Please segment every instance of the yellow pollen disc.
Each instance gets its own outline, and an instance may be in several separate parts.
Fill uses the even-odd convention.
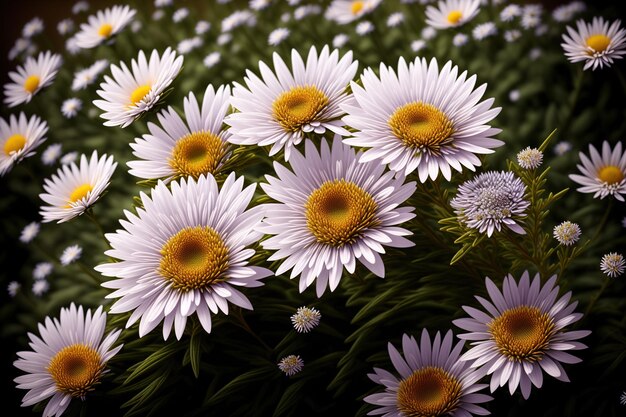
[[[53,356],[48,365],[47,370],[52,377],[56,385],[57,391],[76,397],[84,397],[88,391],[93,390],[94,385],[98,383],[104,367],[99,353],[91,347],[83,344],[73,344],[62,349]]]
[[[546,313],[541,312],[537,307],[525,306],[520,306],[507,310],[488,324],[489,330],[500,352],[511,360],[519,362],[524,361],[540,361],[544,354],[555,331],[555,325],[551,317]]]
[[[324,243],[336,247],[340,247],[347,243],[353,243],[363,231],[378,224],[376,217],[377,205],[372,196],[354,183],[343,180],[327,181],[311,193],[305,205],[305,216],[308,228],[320,243]]]
[[[605,182],[610,185],[611,184],[616,184],[620,182],[624,179],[624,172],[618,167],[613,165],[609,165],[604,167],[598,172],[598,176],[601,181]],[[6,150],[6,144],[5,147]]]
[[[453,376],[441,368],[432,366],[417,370],[407,378],[400,382],[397,393],[397,405],[403,416],[418,417],[434,417],[447,415],[456,409],[461,395],[462,389],[460,382]]]
[[[297,86],[280,94],[275,100],[272,105],[272,113],[275,120],[287,131],[295,131],[300,130],[302,126],[314,121],[317,117],[329,103],[328,97],[315,86]]]
[[[98,30],[98,35],[104,38],[106,38],[110,36],[112,32],[113,28],[112,24],[107,23],[103,23]]]
[[[132,92],[132,93],[130,97],[131,105],[135,105],[143,99],[149,92],[152,86],[148,85],[143,85],[138,87]]]
[[[92,184],[86,183],[76,187],[72,192],[69,198],[67,207],[70,207],[69,203],[74,203],[86,197],[89,192],[93,190]]]
[[[224,281],[228,278],[222,276],[229,267],[229,249],[215,230],[207,226],[197,226],[183,229],[168,239],[161,249],[162,258],[159,267],[159,272],[169,281],[172,287],[184,291],[206,288],[212,284]]]
[[[388,123],[396,137],[402,141],[405,146],[418,149],[424,148],[428,148],[435,151],[441,146],[450,141],[450,138],[454,131],[453,124],[442,111],[438,109],[434,106],[423,102],[412,102],[397,108],[390,118]]]
[[[455,25],[459,23],[463,16],[462,15],[461,11],[457,10],[455,10],[450,12],[447,16],[447,20],[450,24]]]
[[[353,1],[351,4],[351,13],[354,15],[356,15],[363,10],[364,6],[364,2],[362,1]]]
[[[27,77],[24,83],[24,90],[31,94],[35,92],[39,86],[40,82],[40,78],[36,75],[32,75],[28,77]]]
[[[177,176],[184,177],[191,176],[197,179],[200,175],[209,173],[214,174],[216,173],[220,164],[225,157],[227,148],[225,142],[217,136],[209,132],[203,131],[190,133],[178,140],[173,149],[169,162],[170,166],[176,171]]]
[[[25,146],[26,142],[26,137],[20,134],[14,134],[7,139],[4,145],[4,153],[9,156],[11,153],[16,152],[20,150]]]
[[[607,49],[611,41],[610,38],[602,34],[597,34],[591,36],[587,38],[586,42],[588,46],[597,52],[602,52]]]

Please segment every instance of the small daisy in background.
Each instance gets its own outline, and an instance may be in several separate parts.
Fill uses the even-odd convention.
[[[109,66],[108,60],[104,59],[95,61],[92,65],[88,67],[78,71],[74,75],[72,86],[72,90],[76,91],[84,89],[95,82],[100,74]]]
[[[387,17],[386,23],[389,28],[397,27],[404,22],[405,18],[404,14],[401,12],[394,12]]]
[[[364,36],[374,31],[374,26],[372,22],[368,21],[364,21],[360,22],[356,25],[355,32],[360,36]]]
[[[458,47],[462,46],[466,44],[468,40],[468,36],[465,34],[461,33],[457,33],[453,38],[452,42],[454,46]]]
[[[35,281],[32,286],[32,292],[34,296],[40,297],[48,292],[50,288],[50,285],[48,281],[44,279],[40,279]]]
[[[566,246],[570,246],[574,244],[579,241],[581,234],[581,230],[578,224],[569,221],[565,221],[554,227],[553,231],[553,235],[556,240],[562,245]]]
[[[89,16],[87,23],[80,24],[80,29],[75,36],[77,46],[84,49],[93,48],[111,39],[125,28],[133,19],[137,11],[127,6],[122,6],[116,5],[111,8],[107,8],[99,11],[94,15]]]
[[[521,16],[522,12],[522,10],[520,6],[516,4],[510,4],[503,8],[501,12],[500,13],[500,20],[504,22],[508,22],[512,21],[515,17],[517,17]]]
[[[69,18],[67,18],[58,22],[57,27],[57,31],[58,31],[60,35],[65,36],[71,34],[73,31],[75,26],[73,20]]]
[[[307,17],[319,15],[322,13],[322,9],[319,5],[315,4],[306,4],[308,5],[303,5],[296,8],[293,13],[294,19],[299,21]]]
[[[325,13],[325,18],[329,20],[334,21],[340,24],[346,24],[352,22],[373,11],[379,4],[383,0],[333,0],[329,6]]]
[[[604,255],[603,256],[600,263],[600,270],[608,276],[613,278],[622,275],[626,266],[626,262],[623,255],[616,252],[612,252]]]
[[[485,281],[490,300],[475,296],[486,312],[471,307],[463,306],[464,311],[471,317],[454,320],[455,325],[469,332],[457,336],[461,339],[470,341],[471,349],[461,356],[460,361],[467,361],[483,375],[491,375],[490,388],[491,392],[507,384],[511,395],[519,388],[525,400],[530,396],[532,385],[541,388],[543,384],[543,372],[563,382],[570,382],[561,363],[572,364],[582,361],[566,351],[586,349],[578,339],[588,336],[591,332],[586,330],[564,331],[565,327],[581,319],[583,314],[573,312],[579,302],[569,303],[572,293],[568,292],[557,300],[559,287],[555,285],[558,276],[553,276],[542,285],[540,277],[537,273],[531,283],[529,272],[525,271],[518,283],[510,274],[505,276],[502,291],[487,277]]]
[[[218,64],[221,60],[221,56],[220,52],[216,51],[209,53],[203,60],[203,64],[204,64],[206,68],[211,68]]]
[[[66,266],[77,261],[81,257],[82,253],[82,247],[78,245],[72,245],[66,248],[65,248],[60,258],[60,261],[63,266]]]
[[[426,416],[470,417],[474,414],[479,415],[490,414],[481,404],[490,401],[492,397],[477,392],[487,387],[487,384],[477,384],[483,375],[470,368],[469,363],[458,360],[465,341],[460,341],[455,344],[452,330],[442,336],[438,331],[432,341],[428,332],[424,329],[418,342],[413,336],[403,335],[402,340],[403,356],[392,344],[388,343],[389,356],[397,374],[375,367],[374,372],[367,376],[374,382],[384,386],[386,391],[366,396],[363,401],[380,407],[369,412],[368,415],[384,415],[389,417]]]
[[[278,368],[284,373],[288,376],[292,376],[298,373],[302,370],[304,366],[304,362],[299,355],[288,355],[280,360],[278,364]]]
[[[42,153],[41,159],[44,165],[50,166],[54,164],[58,159],[61,155],[62,151],[62,143],[56,143],[48,146]]]
[[[291,321],[295,330],[300,333],[307,333],[311,330],[319,325],[321,318],[321,313],[314,308],[306,307],[299,307],[294,315],[291,316]]]
[[[72,98],[64,100],[62,104],[61,109],[62,114],[68,119],[74,118],[77,114],[82,108],[82,101],[78,98]]]
[[[35,265],[35,267],[33,270],[33,278],[36,280],[40,280],[44,279],[52,272],[53,268],[53,264],[49,262],[40,262]]]
[[[75,3],[72,8],[72,13],[76,15],[80,14],[80,13],[88,11],[90,7],[89,2],[82,0],[80,0]]]
[[[598,151],[591,143],[589,146],[589,157],[580,151],[579,156],[582,164],[576,165],[582,175],[574,174],[570,174],[569,178],[573,181],[583,186],[576,189],[582,193],[594,193],[593,198],[598,198],[603,199],[608,196],[624,202],[626,194],[626,153],[622,149],[622,142],[618,142],[612,150],[607,140],[602,143],[601,155]]]
[[[13,81],[4,85],[5,102],[9,107],[13,107],[23,103],[27,103],[31,101],[32,97],[45,87],[52,83],[62,63],[62,59],[60,55],[48,51],[39,53],[36,59],[29,56],[23,66],[18,66],[16,70],[9,73],[9,78]]]
[[[211,23],[207,21],[203,20],[201,20],[196,23],[196,25],[193,31],[197,34],[195,35],[200,35],[204,34],[209,31],[211,27]]]
[[[561,44],[569,61],[573,63],[586,61],[583,70],[602,68],[605,66],[609,67],[613,64],[614,60],[621,59],[626,53],[626,29],[622,28],[620,20],[615,20],[609,27],[609,22],[600,17],[594,17],[591,23],[587,23],[582,20],[577,20],[577,31],[569,26],[566,27],[568,34],[562,34],[563,43]]]
[[[182,7],[178,9],[172,14],[172,21],[175,23],[179,23],[186,19],[189,15],[189,9],[185,7]]]
[[[194,36],[196,37],[188,38],[184,39],[179,42],[176,48],[177,52],[183,55],[185,55],[198,48],[202,46],[203,42],[202,38],[198,36]]]
[[[19,240],[23,243],[28,243],[32,241],[39,233],[40,229],[40,224],[37,222],[32,222],[25,226],[24,228],[21,232]]]
[[[572,146],[570,142],[564,141],[559,141],[554,147],[554,152],[557,156],[561,156],[569,152],[572,148]]]
[[[160,126],[150,122],[148,126],[150,133],[138,138],[130,145],[133,150],[133,155],[140,159],[126,163],[130,167],[129,174],[146,179],[162,179],[166,182],[183,177],[192,177],[197,180],[203,174],[217,175],[229,156],[231,146],[228,142],[230,131],[223,129],[224,119],[230,107],[230,86],[220,86],[216,91],[210,83],[200,104],[192,92],[184,100],[183,105],[186,123],[171,106],[157,115]]]
[[[44,23],[42,19],[38,17],[35,17],[25,24],[22,30],[22,36],[25,38],[31,38],[36,35],[40,34],[44,29]]]
[[[15,281],[10,281],[7,287],[7,291],[8,293],[11,297],[15,297],[20,290],[21,289],[21,285],[19,282]]]
[[[452,27],[457,27],[462,25],[473,19],[479,13],[480,0],[443,0],[439,2],[437,7],[430,5],[426,7],[426,23],[431,26],[438,29],[444,29]]]
[[[624,391],[620,396],[620,404],[622,405],[626,405],[626,391]]]
[[[290,33],[289,29],[285,28],[276,28],[269,34],[268,39],[268,44],[272,46],[276,46],[283,42],[283,41],[289,37]]]
[[[496,229],[499,233],[504,226],[518,234],[526,233],[517,221],[526,216],[525,211],[531,204],[523,198],[527,188],[522,181],[511,172],[502,172],[490,171],[481,174],[459,186],[456,196],[451,200],[450,204],[454,209],[460,221],[470,228],[476,229],[481,233],[486,233],[489,238]]]
[[[346,45],[349,40],[349,36],[347,34],[341,33],[342,34],[337,34],[333,39],[332,43],[333,47],[338,48],[340,48]]]
[[[426,47],[426,43],[424,40],[420,39],[419,39],[411,42],[411,50],[416,53],[420,51],[425,47]]]
[[[520,167],[527,170],[532,170],[538,168],[542,164],[543,160],[543,153],[536,148],[527,147],[521,151],[517,155],[517,160]]]
[[[401,57],[396,70],[381,63],[379,76],[369,67],[361,76],[362,85],[351,82],[354,100],[343,107],[347,114],[343,119],[346,125],[358,130],[343,142],[352,146],[369,148],[360,158],[361,163],[375,160],[384,165],[389,164],[390,169],[407,175],[417,170],[420,182],[436,179],[440,172],[447,181],[451,179],[452,169],[461,172],[463,166],[473,171],[481,162],[475,154],[489,154],[504,143],[491,137],[501,131],[486,124],[500,112],[501,108],[491,108],[493,97],[479,102],[486,88],[486,83],[475,89],[476,76],[467,77],[467,71],[458,75],[458,68],[449,61],[440,69],[436,60],[416,59],[408,64]],[[406,85],[414,86],[407,90]]]
[[[26,158],[31,156],[35,153],[35,149],[45,141],[48,128],[47,123],[37,116],[33,115],[28,120],[24,113],[20,113],[19,118],[12,114],[7,122],[4,118],[0,118],[0,178],[11,170],[13,166]]]
[[[76,151],[71,151],[73,152],[68,152],[68,153],[61,157],[60,161],[61,165],[65,165],[70,164],[74,162],[78,159],[78,152]]]
[[[63,165],[52,177],[45,180],[43,187],[45,192],[39,195],[42,200],[49,205],[41,207],[40,213],[43,218],[43,222],[57,221],[57,223],[65,222],[84,213],[90,207],[94,205],[108,186],[111,177],[117,165],[112,156],[104,154],[99,158],[95,150],[89,159],[83,154],[78,165],[74,163]]]
[[[343,126],[341,119],[344,113],[339,106],[349,101],[351,96],[345,90],[356,73],[358,62],[352,60],[352,51],[348,52],[340,59],[338,50],[331,50],[325,45],[319,54],[314,46],[310,49],[305,63],[299,53],[294,49],[291,54],[292,72],[277,53],[272,56],[276,74],[263,62],[258,63],[263,80],[248,70],[245,79],[246,86],[235,82],[231,104],[238,111],[226,117],[225,122],[231,126],[229,130],[232,134],[228,141],[235,144],[264,146],[272,145],[269,155],[273,156],[284,148],[286,162],[293,150],[304,138],[306,133],[324,134],[327,130],[345,136],[350,134]]]
[[[489,37],[493,36],[497,33],[497,29],[496,25],[492,22],[486,22],[478,25],[472,30],[472,34],[475,40],[482,40]]]
[[[85,313],[82,306],[77,307],[73,302],[69,308],[61,308],[60,319],[47,317],[44,322],[39,324],[40,337],[28,332],[30,351],[16,352],[19,359],[14,362],[14,366],[26,373],[15,378],[18,389],[28,390],[22,401],[22,407],[30,406],[50,398],[43,411],[44,417],[60,416],[67,408],[73,398],[84,400],[89,392],[93,391],[107,372],[106,363],[118,353],[122,346],[112,347],[119,337],[121,330],[115,330],[104,336],[107,315],[100,306],[94,313],[89,308]]]
[[[144,52],[140,51],[137,60],[133,59],[131,63],[132,72],[122,61],[119,67],[112,63],[111,68],[113,78],[105,75],[105,82],[100,84],[100,89],[96,93],[104,100],[94,100],[93,104],[99,108],[105,111],[100,117],[106,120],[103,125],[126,127],[142,114],[156,105],[167,87],[171,84],[181,70],[183,62],[183,56],[177,56],[175,51],[168,47],[160,57],[157,50],[153,50],[148,60]]]

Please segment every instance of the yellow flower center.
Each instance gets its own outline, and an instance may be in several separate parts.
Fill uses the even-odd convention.
[[[80,200],[81,200],[86,197],[89,192],[93,190],[92,184],[86,183],[75,188],[70,195],[68,202],[68,205],[65,207],[71,207],[70,205],[71,203],[75,203]]]
[[[616,166],[612,165],[607,165],[598,171],[598,176],[601,181],[605,182],[610,185],[612,184],[616,184],[620,182],[624,179],[624,174],[620,168]],[[5,147],[6,150],[6,144]]]
[[[588,47],[592,48],[595,52],[602,52],[607,49],[611,41],[611,39],[605,35],[601,34],[597,34],[591,36],[587,38],[586,42]]]
[[[196,179],[203,174],[215,174],[224,158],[226,154],[227,147],[225,142],[219,137],[207,131],[200,131],[191,133],[178,140],[173,149],[169,164],[176,172],[178,176],[183,177],[191,176]]]
[[[461,395],[462,389],[460,382],[452,375],[441,368],[432,366],[414,371],[410,376],[400,382],[397,393],[397,405],[403,416],[418,417],[434,417],[447,415],[456,409]]]
[[[438,109],[434,106],[423,102],[412,102],[397,108],[390,118],[388,123],[396,137],[402,141],[405,146],[418,149],[426,147],[432,150],[436,150],[442,145],[450,141],[450,138],[454,131],[453,124],[442,111]]]
[[[24,90],[31,94],[35,92],[39,86],[40,84],[40,78],[36,75],[32,75],[28,77],[27,77],[24,83]]]
[[[377,205],[372,196],[354,183],[343,180],[332,180],[324,183],[317,189],[312,192],[305,205],[305,216],[308,228],[316,238],[318,242],[337,247],[342,246],[347,243],[353,243],[363,231],[378,224],[376,217]]]
[[[62,349],[53,356],[48,365],[47,370],[52,377],[56,385],[57,390],[73,397],[84,397],[88,391],[93,390],[94,385],[97,384],[104,368],[100,354],[96,350],[89,346],[82,344],[73,344]]]
[[[4,145],[4,153],[9,156],[11,153],[16,152],[20,150],[25,146],[26,142],[26,137],[20,134],[14,134],[7,139]]]
[[[139,102],[148,94],[151,89],[151,85],[144,85],[137,87],[132,93],[130,97],[131,105],[135,105]]]
[[[450,24],[455,25],[459,23],[463,16],[462,15],[461,11],[457,10],[452,10],[447,16],[447,20]]]
[[[215,283],[224,281],[228,278],[222,276],[227,270],[229,266],[229,249],[215,230],[207,226],[197,226],[183,229],[168,239],[161,249],[162,258],[159,267],[159,272],[169,281],[171,286],[182,291],[187,291],[195,289],[202,289]]]
[[[489,331],[500,352],[511,360],[519,362],[524,361],[540,361],[555,331],[555,325],[551,317],[546,313],[541,312],[540,308],[529,306],[520,306],[507,310],[488,324]]]
[[[112,24],[107,23],[103,23],[98,30],[98,35],[104,38],[106,38],[110,36],[112,32],[113,28]]]
[[[354,15],[356,15],[362,11],[364,7],[364,1],[353,1],[351,4],[351,13]]]
[[[329,103],[328,97],[315,86],[297,86],[280,94],[275,100],[272,105],[272,113],[275,120],[287,131],[297,131],[303,126],[315,120],[315,119]]]

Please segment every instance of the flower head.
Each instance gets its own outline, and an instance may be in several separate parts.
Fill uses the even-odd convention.
[[[462,25],[473,19],[479,13],[480,0],[443,0],[438,2],[438,8],[430,5],[426,9],[426,23],[431,26],[438,29],[444,29],[452,27],[457,27]]]
[[[66,99],[62,104],[61,111],[64,116],[69,119],[74,118],[77,114],[82,108],[82,100],[75,98]]]
[[[620,20],[616,20],[609,27],[609,22],[600,17],[594,17],[591,23],[586,23],[582,20],[577,20],[577,31],[568,25],[567,30],[568,34],[563,34],[562,38],[564,42],[561,44],[569,61],[573,63],[586,61],[583,70],[601,68],[604,66],[610,67],[616,59],[621,59],[626,53],[626,29],[622,28]]]
[[[7,287],[7,290],[9,294],[11,297],[15,297],[21,288],[21,284],[19,282],[15,281],[10,281]]]
[[[292,376],[298,373],[302,370],[304,366],[304,362],[299,355],[290,355],[281,359],[278,364],[278,368],[288,376]]]
[[[361,163],[378,159],[380,164],[388,164],[391,170],[408,174],[417,169],[421,183],[430,178],[435,180],[440,172],[448,181],[451,177],[451,168],[461,172],[463,166],[472,170],[481,163],[476,154],[494,153],[493,148],[501,146],[502,142],[491,137],[501,131],[486,124],[500,112],[500,108],[490,108],[493,103],[493,98],[479,102],[486,88],[485,84],[474,90],[476,76],[467,78],[467,71],[459,75],[457,67],[448,62],[440,70],[437,61],[417,58],[408,64],[400,57],[397,71],[381,63],[379,78],[370,67],[361,76],[362,86],[352,81],[351,85],[355,101],[342,107],[349,114],[343,118],[347,125],[357,129],[353,136],[344,140],[345,144],[370,148],[360,158]]]
[[[615,252],[613,252],[604,255],[601,260],[600,267],[603,273],[610,277],[616,277],[622,275],[626,266],[626,262],[623,255]]]
[[[82,253],[82,247],[78,245],[72,245],[66,248],[65,248],[60,258],[60,261],[63,266],[66,266],[78,260]]]
[[[36,280],[41,280],[45,278],[52,272],[53,268],[53,264],[49,262],[41,262],[36,264],[34,269],[33,272],[33,278]]]
[[[73,398],[85,399],[89,392],[93,391],[107,372],[106,363],[118,353],[123,345],[113,346],[120,334],[120,330],[111,331],[105,338],[106,315],[100,306],[94,313],[89,308],[85,313],[82,306],[77,307],[72,303],[69,308],[61,308],[60,319],[47,317],[43,324],[39,324],[40,337],[29,333],[31,351],[22,351],[17,353],[19,359],[14,362],[14,366],[27,374],[16,377],[17,388],[29,390],[22,400],[22,407],[30,406],[50,398],[43,412],[43,417],[61,416]]]
[[[521,151],[517,155],[517,160],[520,167],[524,169],[530,170],[538,168],[542,164],[543,158],[543,153],[536,148],[527,147]]]
[[[481,174],[459,186],[458,193],[450,202],[459,218],[467,227],[477,229],[481,233],[486,233],[489,238],[495,230],[501,231],[503,225],[520,234],[525,234],[524,229],[515,221],[525,216],[525,211],[531,204],[524,199],[526,188],[522,181],[511,172],[502,172],[490,171]]]
[[[31,222],[21,231],[20,238],[19,238],[22,243],[28,243],[32,241],[38,234],[40,230],[40,224],[37,222]]]
[[[50,166],[56,162],[60,156],[62,151],[62,143],[56,143],[48,146],[42,153],[42,161],[45,165]]]
[[[383,0],[333,0],[326,11],[325,15],[326,19],[342,24],[346,24],[352,22],[373,11]]]
[[[298,307],[296,314],[291,316],[291,321],[295,329],[300,333],[307,333],[314,328],[318,326],[321,318],[321,313],[314,308],[304,307]]]
[[[131,9],[128,5],[122,6],[117,5],[110,8],[98,11],[95,15],[88,16],[88,22],[80,25],[80,29],[75,36],[77,46],[84,49],[92,48],[109,41],[126,27],[132,20],[137,10]]]
[[[511,395],[520,387],[523,397],[528,399],[533,384],[540,389],[543,382],[543,372],[561,381],[569,382],[569,380],[561,363],[578,363],[580,359],[566,352],[570,350],[580,350],[587,347],[576,340],[591,334],[587,330],[563,331],[566,326],[580,320],[582,313],[574,313],[577,302],[570,303],[571,292],[567,293],[557,300],[559,289],[555,284],[557,279],[556,274],[543,284],[538,273],[531,282],[527,270],[518,282],[510,275],[505,277],[502,292],[498,289],[491,279],[486,278],[486,285],[490,300],[475,296],[487,313],[469,306],[462,307],[470,317],[456,320],[452,323],[469,332],[458,336],[464,340],[470,340],[473,347],[460,357],[460,361],[469,361],[472,368],[479,368],[483,374],[491,375],[490,392],[508,383]]]
[[[24,113],[20,113],[19,118],[12,114],[7,122],[4,118],[0,118],[0,177],[4,175],[10,171],[14,164],[18,163],[25,158],[32,156],[36,148],[47,139],[45,135],[48,130],[48,124],[37,116],[31,116],[29,120]]]
[[[578,224],[569,221],[565,221],[560,224],[554,227],[553,231],[553,235],[561,245],[567,246],[571,246],[579,240],[581,234],[581,230]]]
[[[27,103],[31,101],[32,97],[45,87],[51,84],[55,78],[61,64],[62,60],[60,55],[48,51],[39,53],[36,59],[29,56],[23,66],[19,66],[16,71],[9,72],[9,78],[13,81],[4,85],[5,102],[10,108],[22,103]]]
[[[143,337],[163,321],[163,338],[167,339],[173,327],[178,340],[182,337],[188,317],[195,314],[206,331],[211,332],[211,313],[216,314],[219,310],[228,315],[228,302],[246,309],[252,309],[251,301],[236,287],[257,287],[263,285],[261,279],[273,274],[265,268],[247,265],[255,251],[247,247],[261,239],[262,234],[256,231],[265,212],[259,206],[246,210],[254,193],[255,185],[243,188],[244,177],[237,179],[234,173],[227,177],[220,190],[213,176],[200,176],[197,181],[192,178],[171,183],[171,187],[162,182],[152,189],[151,197],[141,193],[142,208],[137,209],[137,215],[126,212],[127,220],[120,221],[124,229],[106,235],[112,248],[104,253],[120,261],[100,265],[94,268],[105,276],[115,277],[101,285],[116,290],[106,297],[119,299],[112,305],[110,312],[115,314],[133,311],[127,323],[127,328],[141,318],[138,336]]]
[[[33,295],[40,297],[44,294],[48,292],[50,286],[49,282],[44,279],[40,279],[42,280],[37,280],[33,283],[32,288]]]
[[[374,374],[367,374],[371,380],[385,387],[385,391],[367,396],[363,400],[380,407],[367,414],[383,414],[388,417],[421,416],[437,417],[441,416],[462,417],[470,417],[474,414],[485,415],[489,412],[479,405],[491,400],[490,396],[476,392],[488,386],[484,384],[476,384],[482,375],[471,368],[467,362],[463,362],[458,359],[465,342],[461,341],[454,344],[452,331],[448,331],[444,336],[437,332],[432,342],[429,333],[423,329],[419,343],[413,336],[403,335],[402,342],[404,358],[390,342],[388,346],[389,355],[399,377],[383,369],[374,368]]]
[[[283,42],[283,41],[289,37],[290,33],[289,29],[280,27],[282,28],[277,28],[275,29],[269,34],[268,39],[268,44],[272,46],[276,46]]]
[[[90,85],[97,80],[98,76],[109,66],[109,62],[105,59],[101,60],[98,60],[88,67],[84,69],[78,71],[74,74],[74,78],[72,84],[72,90],[77,91],[85,88]]]
[[[593,197],[602,199],[608,196],[613,197],[620,201],[625,201],[624,196],[626,196],[626,152],[622,152],[622,143],[618,142],[612,151],[608,142],[604,141],[602,147],[602,154],[599,153],[593,145],[589,144],[589,157],[581,152],[578,154],[582,163],[577,166],[582,175],[570,174],[569,178],[573,181],[581,185],[577,190],[582,193],[594,193]]]

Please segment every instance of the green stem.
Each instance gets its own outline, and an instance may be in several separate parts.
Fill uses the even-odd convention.
[[[99,288],[101,284],[101,282],[97,276],[84,264],[80,261],[76,261],[75,263],[85,274],[91,278],[94,283],[96,283]]]
[[[571,120],[574,114],[575,109],[579,98],[582,86],[584,75],[584,71],[580,68],[575,81],[574,88],[574,92],[573,96],[567,116],[563,123],[563,128],[559,129],[561,138],[566,134]]]
[[[265,343],[251,328],[243,316],[241,309],[237,309],[237,313],[235,315],[238,321],[238,325],[245,330],[261,344],[268,352],[272,352],[274,350],[270,346]]]
[[[85,215],[89,218],[96,227],[104,240],[106,246],[110,247],[109,241],[108,240],[105,235],[105,233],[92,208],[90,208],[85,211]]]
[[[611,280],[609,278],[605,278],[605,280],[603,284],[593,298],[585,311],[584,315],[587,316],[591,311],[594,306],[602,294],[608,286]]]
[[[597,226],[596,231],[591,239],[592,243],[595,242],[596,238],[598,237],[604,226],[608,218],[612,208],[613,204],[613,200],[611,199],[608,204],[603,216],[599,223],[598,228]]]

